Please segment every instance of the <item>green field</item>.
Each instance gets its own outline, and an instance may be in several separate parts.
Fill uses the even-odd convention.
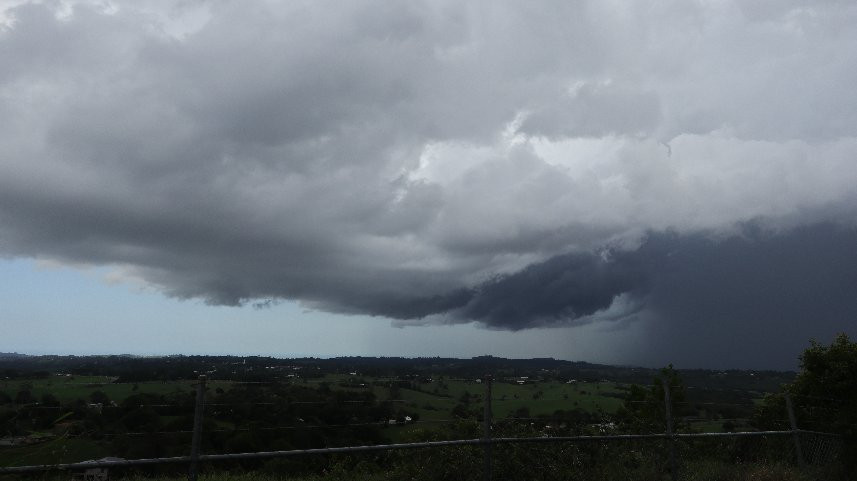
[[[508,417],[522,408],[528,409],[531,416],[548,416],[559,410],[569,411],[577,409],[592,413],[600,412],[613,413],[622,405],[622,397],[625,392],[621,385],[612,382],[564,383],[549,381],[519,384],[513,380],[492,382],[492,411],[495,418]],[[486,389],[485,384],[472,380],[448,380],[440,377],[429,383],[418,384],[419,390],[399,388],[395,400],[403,401],[420,414],[421,419],[447,419],[451,410],[467,393],[472,404],[482,404]],[[343,375],[329,375],[311,385],[328,384],[330,388],[357,391],[370,389],[379,400],[392,399],[389,388],[370,378],[365,378],[366,387],[362,388],[342,386],[353,379]]]
[[[418,419],[419,423],[385,426],[382,433],[393,442],[408,441],[416,431],[440,429],[448,421],[456,419],[452,412],[455,405],[464,404],[473,415],[481,415],[486,385],[473,380],[446,379],[441,376],[429,382],[415,383],[416,390],[403,387],[390,387],[397,383],[389,379],[365,377],[359,378],[364,386],[355,386],[355,376],[337,374],[307,381],[297,380],[293,384],[319,389],[324,385],[332,390],[355,391],[371,391],[379,401],[392,400],[397,409],[408,413]],[[519,385],[514,380],[493,382],[492,409],[495,420],[526,413],[526,416],[551,416],[555,411],[579,409],[588,412],[614,412],[621,404],[622,387],[614,383],[585,383],[567,384],[556,382],[535,382]],[[13,400],[21,390],[28,390],[36,403],[46,394],[51,394],[64,404],[80,399],[86,402],[95,391],[103,392],[113,402],[120,404],[129,396],[146,393],[160,395],[189,395],[195,388],[196,380],[181,380],[161,382],[113,383],[115,379],[102,376],[76,376],[54,375],[46,378],[10,380],[0,381],[0,390]],[[110,442],[83,438],[67,438],[55,430],[50,440],[31,445],[0,448],[0,465],[69,461],[94,458],[110,454]],[[208,381],[208,392],[221,389],[226,392],[235,385],[230,381]],[[218,429],[230,429],[236,426],[228,422],[216,421]],[[165,425],[176,420],[162,414],[160,422]]]
[[[111,444],[107,441],[100,441],[84,438],[67,438],[61,436],[45,442],[34,445],[6,448],[0,449],[0,466],[49,464],[77,462],[90,459],[99,459],[111,455]]]
[[[378,402],[392,401],[395,412],[411,415],[417,422],[382,426],[381,432],[387,442],[409,442],[433,432],[442,437],[448,435],[441,431],[455,423],[475,433],[480,430],[477,419],[482,415],[487,385],[478,381],[437,376],[431,379],[404,381],[398,379],[342,374],[329,374],[318,378],[306,379],[291,378],[283,383],[316,390],[327,389],[332,391],[371,392]],[[629,386],[614,382],[566,382],[505,378],[492,382],[492,410],[494,419],[498,421],[508,418],[551,418],[557,411],[590,413],[596,419],[616,412],[622,405]],[[1,381],[0,390],[13,400],[20,390],[29,389],[34,400],[39,401],[44,394],[51,394],[64,404],[80,399],[88,400],[95,391],[103,392],[113,402],[120,404],[129,396],[145,393],[170,397],[174,395],[190,396],[197,384],[193,379],[161,382],[113,383],[114,379],[101,376],[54,376],[48,378]],[[32,445],[0,448],[0,466],[78,461],[113,455],[110,440],[82,437],[68,438],[60,430],[52,429],[53,438]],[[188,418],[157,410],[159,430],[189,430]],[[239,386],[233,381],[215,381],[207,382],[209,396],[248,386]],[[712,420],[691,423],[691,429],[708,432],[722,431],[722,422]],[[210,417],[211,429],[231,430],[242,426],[234,422]],[[249,386],[265,392],[266,386]],[[44,433],[52,433],[49,427]]]
[[[174,393],[186,393],[194,390],[196,381],[191,380],[183,381],[179,380],[164,382],[155,381],[134,383],[112,383],[116,379],[102,376],[61,376],[56,375],[46,378],[15,380],[5,380],[0,383],[0,390],[13,399],[20,390],[28,389],[36,400],[41,399],[44,394],[51,394],[63,403],[74,401],[78,399],[87,400],[93,392],[100,391],[106,394],[109,399],[118,403],[134,394],[148,393],[162,395]],[[234,383],[230,381],[210,381],[207,385],[213,389],[219,388],[227,389]]]

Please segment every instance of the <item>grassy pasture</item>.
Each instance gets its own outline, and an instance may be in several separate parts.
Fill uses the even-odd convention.
[[[429,382],[416,382],[413,390],[392,379],[338,374],[316,379],[289,379],[292,384],[319,389],[325,386],[334,391],[372,392],[379,401],[396,400],[396,406],[406,413],[419,415],[420,423],[391,425],[382,428],[385,437],[394,443],[414,441],[419,434],[440,429],[447,424],[430,422],[453,420],[453,408],[467,400],[468,411],[472,414],[481,413],[486,385],[475,381],[438,377]],[[566,383],[555,381],[536,381],[519,384],[516,379],[497,379],[492,385],[492,406],[495,419],[519,416],[536,417],[541,416],[550,417],[556,410],[614,413],[622,406],[627,387],[614,382],[586,382]],[[53,377],[42,379],[0,381],[0,389],[14,399],[18,391],[28,387],[36,401],[45,393],[54,394],[62,403],[87,398],[95,391],[102,391],[113,401],[120,403],[129,396],[140,393],[189,395],[194,389],[196,381],[142,382],[135,384],[112,384],[113,379],[97,376]],[[60,437],[33,445],[0,449],[0,466],[75,461],[98,458],[114,454],[109,440]],[[691,424],[693,429],[707,432],[722,431],[722,421],[700,421]],[[219,388],[229,390],[235,383],[228,381],[208,381],[209,393]],[[469,425],[477,432],[481,432],[477,421],[471,417],[459,425]],[[230,422],[214,420],[218,429],[230,429],[236,427]],[[160,424],[179,420],[176,416],[161,415]]]
[[[104,392],[110,400],[119,403],[133,394],[148,393],[162,395],[174,393],[186,393],[195,390],[196,380],[180,380],[164,382],[155,381],[135,383],[125,383],[113,384],[113,378],[101,376],[52,376],[42,379],[8,380],[0,381],[0,392],[5,392],[10,398],[15,399],[17,393],[29,386],[31,393],[36,400],[40,400],[44,394],[49,393],[53,395],[62,403],[70,402],[79,399],[88,400],[92,393],[98,391]],[[206,384],[211,389],[221,388],[227,389],[234,383],[230,381],[211,381]]]
[[[0,449],[0,466],[30,465],[77,462],[89,459],[99,459],[111,455],[111,446],[109,441],[99,441],[83,438],[76,438],[58,437],[36,445],[20,446]]]
[[[492,384],[492,410],[495,418],[508,417],[522,408],[527,408],[531,416],[548,416],[559,410],[567,410],[580,409],[587,412],[614,412],[623,404],[620,399],[610,395],[619,395],[624,392],[614,383],[567,384],[555,382],[545,382],[520,384],[500,381]],[[435,394],[404,389],[400,390],[404,399],[419,401],[419,406],[430,406],[439,412],[449,411],[466,393],[470,394],[471,403],[482,404],[485,393],[485,384],[466,381],[449,381]]]
[[[499,380],[492,383],[492,410],[495,418],[508,417],[522,408],[527,408],[531,416],[548,416],[559,410],[571,410],[578,409],[592,413],[598,412],[613,413],[623,404],[621,397],[626,393],[619,384],[613,382],[565,383],[553,381],[518,383],[513,380]],[[360,391],[371,390],[379,400],[394,399],[404,401],[410,410],[419,413],[421,419],[449,419],[451,409],[462,400],[467,392],[471,405],[482,405],[485,389],[485,384],[470,380],[437,378],[429,383],[420,383],[417,390],[401,387],[395,390],[396,394],[391,397],[391,388],[383,384],[393,382],[388,380],[376,380],[369,377],[357,377],[365,383],[366,387],[354,387],[345,385],[355,381],[355,377],[346,375],[330,375],[309,385],[318,386],[325,382],[331,389],[338,390]]]

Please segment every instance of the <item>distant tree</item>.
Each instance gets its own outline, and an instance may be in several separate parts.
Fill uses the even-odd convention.
[[[810,346],[800,356],[800,372],[793,382],[783,386],[782,392],[767,397],[755,414],[757,424],[763,428],[787,428],[784,395],[789,394],[792,398],[798,418],[798,423],[800,428],[835,432],[854,435],[857,427],[857,343],[851,341],[847,335],[839,334],[829,346],[823,345],[814,340],[810,341]]]
[[[510,415],[510,417],[523,418],[528,418],[531,416],[529,407],[527,406],[522,406],[514,410]]]
[[[15,399],[16,404],[30,404],[36,401],[32,394],[30,390],[25,389],[18,392]]]
[[[453,407],[450,413],[454,418],[470,418],[472,414],[471,413],[466,405],[460,403]]]
[[[398,399],[401,397],[400,390],[399,386],[397,384],[391,383],[388,388],[388,398],[392,400]]]
[[[675,431],[685,427],[679,417],[679,407],[685,400],[685,391],[683,383],[677,371],[670,365],[662,369],[649,386],[632,385],[629,390],[622,409],[618,413],[620,420],[631,432],[644,433],[664,432],[666,428],[666,410],[664,390],[665,383],[670,391],[670,402],[673,415],[673,426]]]
[[[41,398],[41,404],[45,406],[51,407],[55,407],[60,406],[60,402],[56,396],[50,393],[44,393]]]
[[[802,429],[837,433],[843,436],[846,452],[842,457],[850,467],[857,470],[857,343],[851,341],[846,334],[839,334],[828,347],[814,340],[810,340],[810,346],[800,356],[800,372],[793,382],[783,386],[783,392],[767,396],[755,412],[753,424],[762,429],[790,429],[786,411],[785,393],[791,397],[794,406],[798,427]]]
[[[801,370],[794,382],[787,389],[804,409],[806,417],[802,421],[811,423],[812,427],[824,429],[853,436],[857,433],[857,342],[852,342],[846,334],[839,334],[829,346],[825,346],[812,339],[810,347],[801,356]]]
[[[109,402],[109,398],[105,392],[99,390],[95,390],[90,394],[89,398],[92,403],[100,403],[106,406]]]

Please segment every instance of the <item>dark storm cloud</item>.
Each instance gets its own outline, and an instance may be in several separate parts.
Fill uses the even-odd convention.
[[[558,256],[541,263],[529,266],[519,272],[494,279],[479,286],[470,302],[457,314],[465,319],[482,321],[488,327],[513,330],[562,324],[570,324],[609,308],[617,297],[624,295],[635,297],[647,294],[650,273],[646,265],[651,260],[634,254],[623,252],[608,256],[604,254],[570,254]]]
[[[797,353],[805,347],[810,338],[826,340],[839,332],[857,333],[857,229],[853,225],[815,224],[787,230],[773,230],[751,222],[732,235],[650,233],[638,248],[605,256],[596,254],[558,256],[482,285],[458,315],[466,319],[477,319],[489,327],[512,330],[599,321],[598,311],[605,313],[620,296],[633,300],[631,311],[622,312],[623,317],[646,325],[649,335],[640,341],[649,347],[649,358],[665,363],[679,358],[688,365],[794,367]]]
[[[753,219],[782,219],[783,232],[824,221],[849,224],[857,178],[856,7],[852,2],[664,2],[651,6],[619,6],[602,1],[474,5],[439,0],[391,4],[370,1],[342,3],[183,2],[179,4],[25,3],[0,14],[0,256],[36,258],[71,264],[110,266],[112,279],[142,282],[171,296],[233,306],[289,299],[323,311],[368,314],[418,322],[476,322],[499,329],[603,323],[614,327],[657,316],[665,326],[688,310],[662,293],[672,274],[688,281],[718,249],[745,251],[729,242],[697,245],[698,256],[669,257],[657,248],[668,241],[646,232],[675,232],[679,248],[697,235],[729,237],[736,226]],[[735,286],[755,278],[735,268]],[[736,312],[749,316],[751,309],[736,301]],[[687,300],[702,294],[676,288]]]
[[[805,226],[779,233],[770,233],[752,226],[746,228],[737,236],[716,240],[700,236],[655,239],[651,242],[668,251],[654,278],[646,305],[652,326],[648,338],[653,353],[660,352],[693,365],[796,367],[796,354],[807,348],[810,337],[828,343],[838,331],[857,335],[857,231],[853,224],[837,225],[824,223]]]

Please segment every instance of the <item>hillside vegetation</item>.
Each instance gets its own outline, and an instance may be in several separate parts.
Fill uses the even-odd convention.
[[[782,429],[787,417],[783,405],[776,402],[781,383],[794,381],[794,373],[624,368],[551,360],[510,360],[487,357],[468,360],[344,358],[334,360],[209,357],[132,358],[128,357],[0,357],[4,375],[0,387],[0,466],[71,462],[114,456],[130,459],[188,455],[199,374],[206,374],[202,453],[229,453],[477,438],[483,436],[483,417],[488,385],[483,373],[491,372],[492,437],[544,437],[664,432],[666,422],[663,381],[670,387],[674,428],[679,432],[719,432],[733,430]],[[410,479],[481,479],[485,452],[479,445],[345,455],[318,455],[202,465],[206,479],[267,480]],[[491,448],[496,479],[669,479],[668,445],[663,439],[628,442],[503,444]],[[828,469],[832,451],[808,451],[812,464],[808,470],[798,471],[791,437],[681,441],[676,452],[683,479],[811,479],[815,469]],[[112,471],[112,476],[130,479],[183,479],[184,465]],[[836,472],[826,472],[825,479],[836,479]],[[65,479],[48,475],[37,479]],[[803,411],[800,422],[810,422]]]

